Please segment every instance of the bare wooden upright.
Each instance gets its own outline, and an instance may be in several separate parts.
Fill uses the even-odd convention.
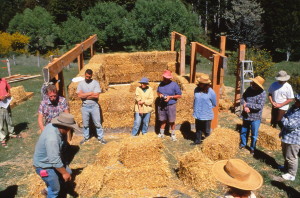
[[[179,75],[183,76],[184,74],[185,76],[185,57],[186,47],[186,43],[187,37],[177,32],[173,31],[171,34],[171,51],[175,51],[175,42],[176,40],[180,40],[180,55],[179,53],[180,58],[180,62]]]

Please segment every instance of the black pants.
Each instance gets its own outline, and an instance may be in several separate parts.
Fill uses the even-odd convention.
[[[195,121],[196,125],[196,138],[195,143],[201,143],[202,135],[203,132],[205,136],[205,137],[209,136],[211,131],[211,120],[200,120],[196,119]]]

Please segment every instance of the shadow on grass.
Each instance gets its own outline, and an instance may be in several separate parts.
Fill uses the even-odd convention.
[[[279,189],[284,191],[286,192],[288,197],[291,198],[298,198],[300,197],[300,193],[298,191],[291,187],[286,185],[286,184],[282,182],[276,181],[272,180],[274,181],[271,181],[271,184]]]
[[[255,151],[254,158],[264,162],[266,164],[270,166],[274,169],[278,169],[279,164],[277,163],[275,159],[264,152],[260,150],[256,149]]]
[[[66,184],[66,194],[68,194],[72,196],[73,197],[79,197],[79,194],[76,192],[75,191],[76,184],[75,181],[76,177],[82,172],[83,168],[78,168],[76,169],[72,169],[72,180]]]
[[[187,121],[186,121],[182,123],[180,127],[180,130],[184,139],[190,140],[194,141],[196,137],[195,132],[191,131],[191,123]]]
[[[64,160],[69,163],[71,163],[73,160],[76,154],[80,149],[80,147],[76,145],[69,145],[64,152]]]
[[[16,197],[18,189],[18,185],[13,185],[6,188],[6,189],[0,192],[0,197],[7,198],[12,198]]]
[[[14,126],[14,130],[16,133],[17,134],[18,134],[27,129],[28,129],[28,122],[24,122],[20,123]]]

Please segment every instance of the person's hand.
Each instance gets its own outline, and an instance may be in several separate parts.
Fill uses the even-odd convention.
[[[173,97],[171,96],[166,96],[166,99],[163,101],[167,102]]]
[[[143,105],[145,103],[141,101],[138,101],[139,106],[140,105]]]
[[[67,182],[71,180],[71,175],[67,172],[66,174],[65,172],[62,176],[65,182]]]
[[[248,107],[244,107],[244,111],[247,113],[250,113],[250,109]]]
[[[4,100],[5,98],[5,96],[0,96],[0,101]]]
[[[161,99],[164,95],[160,93],[159,96]]]

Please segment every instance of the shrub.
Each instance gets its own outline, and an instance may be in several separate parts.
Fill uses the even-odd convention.
[[[289,83],[290,83],[292,87],[294,92],[296,93],[300,93],[300,78],[299,76],[295,76],[293,73],[292,76],[289,81]]]

